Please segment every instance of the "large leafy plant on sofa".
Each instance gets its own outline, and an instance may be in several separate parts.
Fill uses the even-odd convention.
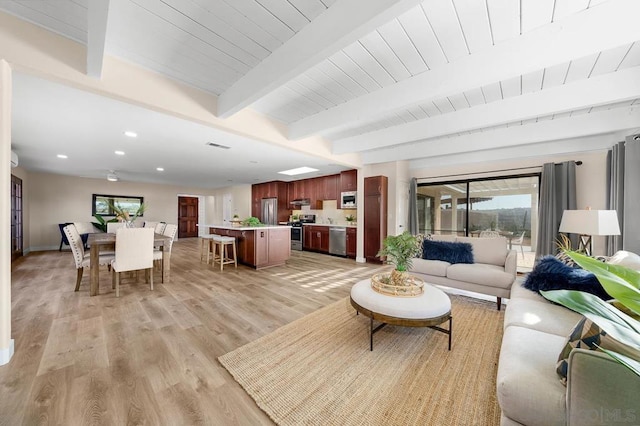
[[[640,272],[621,266],[608,264],[576,252],[566,251],[567,255],[582,268],[593,273],[610,296],[615,299],[622,309],[618,309],[614,304],[606,302],[594,295],[576,290],[562,290],[542,291],[541,294],[547,299],[560,304],[585,316],[620,343],[640,351],[640,322],[632,316],[640,317]],[[640,376],[640,361],[610,350],[599,348],[604,352]]]

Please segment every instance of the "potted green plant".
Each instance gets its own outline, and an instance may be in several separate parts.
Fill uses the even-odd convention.
[[[377,253],[377,257],[386,258],[386,262],[395,265],[395,267],[391,274],[389,279],[391,284],[398,286],[407,285],[408,279],[408,270],[411,268],[413,259],[419,250],[417,238],[408,232],[395,236],[387,236],[383,241],[383,248]]]
[[[541,293],[545,298],[560,304],[585,316],[620,343],[640,351],[640,323],[637,319],[640,315],[640,272],[621,266],[609,264],[574,251],[564,251],[568,256],[582,268],[593,273],[607,293],[615,299],[616,303],[609,303],[589,293],[573,290],[562,290],[542,291]],[[640,376],[640,361],[610,350],[599,348],[616,360],[626,366],[636,374]]]
[[[351,224],[357,219],[351,214],[350,214],[346,216],[345,219],[349,224]]]
[[[124,208],[120,207],[118,203],[113,204],[109,203],[110,207],[116,216],[117,220],[125,223],[127,227],[132,227],[135,221],[138,217],[144,213],[147,207],[144,203],[140,204],[140,205],[136,211],[132,213],[128,210]]]
[[[108,220],[107,219],[106,221],[102,215],[96,213],[94,216],[97,221],[98,222],[92,222],[93,225],[97,228],[103,232],[107,232],[107,223],[117,222],[118,221],[115,217]]]
[[[252,216],[243,220],[242,223],[245,226],[252,227],[256,227],[263,226],[263,225],[258,218]]]

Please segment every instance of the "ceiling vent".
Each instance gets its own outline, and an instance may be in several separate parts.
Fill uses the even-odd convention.
[[[11,167],[17,167],[18,165],[18,157],[16,153],[12,151],[11,152]]]
[[[222,149],[230,149],[230,147],[219,144],[213,142],[209,142],[205,144],[208,146],[209,146]]]

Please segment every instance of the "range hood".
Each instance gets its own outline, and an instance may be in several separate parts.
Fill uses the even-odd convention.
[[[303,198],[301,199],[295,199],[290,202],[291,205],[295,205],[306,206],[310,205],[310,199],[308,198]]]

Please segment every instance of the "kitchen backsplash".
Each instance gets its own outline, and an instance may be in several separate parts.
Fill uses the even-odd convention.
[[[293,210],[292,215],[307,214],[316,214],[316,223],[328,224],[329,223],[345,225],[347,224],[346,216],[351,215],[356,218],[357,213],[357,209],[337,209],[337,200],[326,200],[322,202],[324,207],[320,210],[311,208],[311,206],[304,206],[299,210]]]

